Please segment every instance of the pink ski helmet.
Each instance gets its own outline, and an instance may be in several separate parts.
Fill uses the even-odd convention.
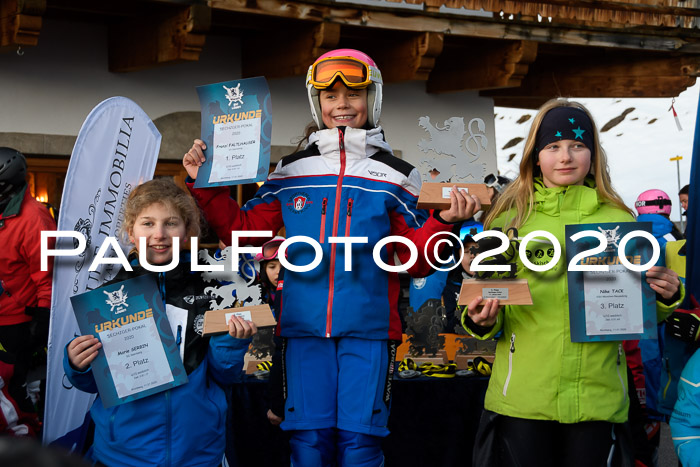
[[[256,254],[255,261],[261,262],[262,261],[268,261],[278,259],[278,250],[281,243],[285,241],[285,237],[279,236],[275,236],[274,238],[264,243],[260,253]]]
[[[306,80],[306,87],[312,115],[314,121],[320,129],[325,128],[321,115],[321,109],[319,99],[319,92],[330,87],[339,79],[349,88],[358,89],[367,88],[367,116],[369,126],[376,127],[380,118],[382,99],[382,87],[383,83],[381,73],[372,59],[363,52],[352,49],[336,49],[322,55],[309,67]]]
[[[635,208],[639,214],[661,214],[670,215],[672,207],[672,202],[668,194],[661,190],[655,189],[651,189],[640,194],[635,203]]]

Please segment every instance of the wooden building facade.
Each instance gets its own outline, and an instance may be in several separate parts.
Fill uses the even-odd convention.
[[[240,75],[230,79],[264,75],[270,80],[304,76],[309,64],[319,55],[334,48],[351,47],[365,50],[380,64],[386,84],[421,82],[419,92],[432,96],[449,96],[468,91],[496,106],[535,108],[552,97],[674,97],[693,84],[700,71],[700,0],[545,0],[533,1],[485,0],[103,0],[0,0],[0,52],[23,54],[44,41],[56,40],[43,26],[50,21],[78,21],[103,25],[108,31],[105,66],[111,74],[137,74],[166,65],[198,62],[212,37],[235,39]],[[48,198],[60,197],[60,183],[53,179],[64,171],[75,134],[44,137],[0,129],[0,144],[16,141],[18,149],[38,157],[31,159],[38,192],[52,191]],[[160,173],[178,176],[181,172],[176,160],[158,165]],[[54,154],[65,156],[61,159],[41,157]],[[34,144],[42,149],[26,150]]]
[[[263,75],[269,78],[303,75],[309,62],[325,51],[350,44],[369,52],[382,67],[386,82],[424,80],[428,94],[477,89],[481,95],[493,97],[496,106],[535,107],[555,94],[576,97],[648,97],[675,96],[694,82],[700,70],[700,9],[697,0],[550,0],[528,1],[492,0],[368,0],[362,1],[214,0],[210,1],[162,0],[141,1],[129,0],[1,0],[0,5],[0,47],[6,51],[36,45],[42,38],[42,19],[46,16],[78,16],[110,24],[109,69],[114,72],[129,72],[174,62],[198,60],[209,33],[237,36],[242,40],[242,77]]]

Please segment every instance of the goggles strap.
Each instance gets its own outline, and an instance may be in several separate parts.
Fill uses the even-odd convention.
[[[639,207],[650,206],[661,206],[672,205],[672,201],[665,199],[659,199],[657,200],[643,200],[637,201],[635,202],[635,206]]]

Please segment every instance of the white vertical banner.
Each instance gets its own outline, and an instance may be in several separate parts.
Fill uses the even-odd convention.
[[[105,282],[114,278],[121,267],[117,264],[103,264],[93,271],[89,269],[97,251],[107,237],[119,237],[119,230],[123,220],[125,203],[131,191],[140,183],[152,179],[161,142],[161,135],[144,111],[132,101],[123,97],[114,97],[101,102],[90,112],[82,126],[72,152],[62,196],[57,230],[81,232],[86,238],[86,249],[77,256],[55,256],[51,313],[51,326],[49,335],[47,381],[43,439],[45,444],[56,443],[71,449],[81,449],[84,438],[86,415],[95,397],[73,388],[65,375],[62,363],[65,345],[79,333],[69,297],[100,287]],[[72,249],[78,247],[73,238],[57,238],[56,249]],[[109,256],[116,256],[111,247]]]

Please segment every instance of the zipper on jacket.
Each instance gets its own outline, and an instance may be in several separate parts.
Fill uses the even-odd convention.
[[[109,426],[109,430],[110,440],[115,443],[114,425],[114,421],[117,409],[115,408],[111,415],[110,414]]]
[[[322,245],[325,241],[325,233],[326,213],[327,209],[328,199],[326,196],[322,201],[321,223],[320,228],[320,236],[319,240]]]
[[[334,216],[333,221],[332,236],[336,237],[338,233],[338,227],[342,188],[343,179],[346,166],[346,154],[344,144],[344,135],[342,130],[338,129],[340,157],[340,168],[336,187]],[[326,337],[330,337],[332,328],[332,310],[334,291],[335,264],[337,243],[331,244],[331,251],[329,269],[329,291],[327,308],[326,331]]]
[[[507,390],[509,385],[513,367],[513,357],[515,350],[514,341],[515,343],[515,333],[512,333],[510,342],[509,359],[509,367],[507,376],[504,385],[503,390],[503,394],[504,398],[507,394]]]
[[[182,325],[178,325],[177,329],[176,344],[179,351],[182,340]]]
[[[666,370],[667,376],[667,382],[663,390],[662,395],[662,400],[666,400],[667,396],[667,392],[671,384],[671,374],[669,362],[669,358],[668,357],[664,357],[663,361],[665,372]]]
[[[625,389],[624,381],[621,374],[620,370],[621,362],[621,358],[623,350],[622,343],[618,344],[617,366],[617,372],[623,391],[623,396],[624,394],[623,401],[626,402],[627,400],[627,392]]]
[[[159,288],[160,290],[164,308],[166,307],[166,298],[165,277],[165,273],[163,272],[159,272],[158,275],[158,280]]]
[[[345,233],[345,237],[349,237],[350,235],[350,230],[352,211],[353,203],[353,199],[349,199],[348,202],[347,209],[346,224]]]

